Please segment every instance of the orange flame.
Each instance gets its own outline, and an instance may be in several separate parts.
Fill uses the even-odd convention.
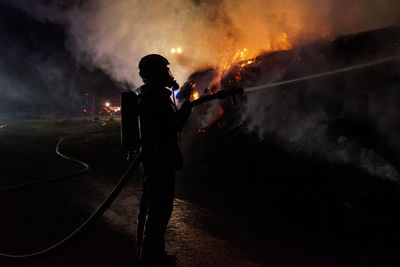
[[[193,101],[198,99],[199,97],[199,92],[195,91],[193,91],[190,96],[190,101]]]
[[[288,37],[287,33],[283,32],[278,34],[270,41],[266,43],[262,50],[251,50],[246,47],[238,50],[230,57],[228,51],[225,55],[221,54],[221,60],[217,69],[218,73],[217,77],[211,82],[209,87],[214,86],[220,87],[219,86],[221,79],[227,70],[228,70],[234,65],[238,65],[242,68],[248,65],[253,64],[257,61],[253,58],[256,56],[262,51],[265,52],[272,52],[280,50],[287,50],[292,48],[293,46]],[[240,74],[235,79],[240,81]]]
[[[289,39],[287,34],[283,32],[274,36],[273,40],[266,43],[261,50],[259,48],[255,48],[251,49],[247,47],[242,48],[233,53],[232,52],[234,48],[232,47],[227,47],[226,50],[217,57],[220,59],[219,64],[215,69],[217,73],[215,77],[208,85],[205,90],[204,94],[211,94],[221,89],[220,84],[222,78],[226,73],[232,66],[239,66],[241,69],[249,65],[257,63],[257,60],[254,58],[261,52],[271,52],[279,50],[287,50],[292,48],[292,45]],[[192,89],[192,92],[189,99],[193,101],[199,98],[200,94],[196,88],[196,83],[191,81],[190,85]],[[241,70],[240,70],[235,74],[234,78],[238,83],[241,79]]]

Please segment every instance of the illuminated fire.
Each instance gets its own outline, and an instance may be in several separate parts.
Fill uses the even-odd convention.
[[[200,96],[199,92],[196,89],[196,87],[197,83],[195,82],[190,82],[189,84],[191,88],[191,92],[192,90],[189,100],[192,101],[197,100]]]
[[[250,59],[252,60],[247,60],[247,62],[241,64],[241,67],[245,67],[244,66],[252,64],[254,61],[254,59]]]
[[[190,96],[190,101],[193,101],[198,99],[199,97],[199,92],[195,91],[193,91]]]
[[[247,58],[248,52],[247,48],[243,48],[242,50],[237,51],[235,55],[234,55],[232,59],[232,63],[239,61],[245,60],[246,56]]]
[[[287,33],[283,32],[282,33],[275,35],[273,39],[265,42],[265,44],[255,49],[251,49],[247,47],[235,51],[233,56],[229,57],[229,54],[221,54],[221,59],[220,68],[224,70],[228,69],[231,66],[239,62],[244,62],[240,65],[243,66],[254,63],[254,57],[263,52],[272,52],[280,50],[287,50],[292,48],[293,46],[288,37]]]
[[[239,42],[226,46],[224,50],[217,49],[215,56],[215,65],[208,65],[215,70],[216,75],[206,84],[202,81],[198,81],[202,88],[196,88],[197,83],[193,81],[189,83],[190,94],[189,99],[191,101],[197,100],[201,95],[209,95],[219,91],[221,88],[221,81],[225,75],[234,70],[234,76],[230,76],[228,83],[234,86],[239,86],[242,78],[242,72],[247,66],[260,63],[258,58],[256,58],[260,53],[273,52],[279,50],[287,50],[292,48],[292,44],[289,40],[288,34],[284,32],[272,36],[268,36],[263,42],[260,35],[255,44],[252,39],[251,41]],[[177,48],[171,49],[171,53],[179,53]],[[234,48],[244,43],[247,45],[238,49]],[[232,69],[232,67],[240,67],[236,68]]]
[[[255,57],[262,52],[272,52],[280,50],[286,50],[291,49],[293,45],[289,40],[288,35],[283,32],[279,34],[277,34],[270,40],[265,42],[261,49],[260,47],[251,45],[252,49],[248,47],[245,47],[235,51],[234,53],[230,54],[228,48],[227,51],[220,55],[220,62],[217,68],[217,72],[218,74],[208,87],[208,93],[212,93],[211,92],[210,88],[216,87],[220,90],[220,82],[225,73],[233,66],[237,65],[243,68],[249,65],[256,63]],[[241,74],[239,73],[234,77],[237,82],[241,79]]]

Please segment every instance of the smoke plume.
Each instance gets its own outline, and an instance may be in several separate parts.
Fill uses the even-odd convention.
[[[137,63],[142,56],[151,53],[159,53],[169,57],[176,77],[180,83],[184,82],[190,73],[207,66],[218,66],[230,64],[238,51],[246,48],[245,58],[253,57],[264,51],[282,49],[317,38],[332,38],[340,34],[349,33],[397,24],[400,16],[400,2],[396,0],[356,0],[352,1],[330,0],[323,1],[311,0],[250,0],[246,1],[232,0],[182,0],[160,1],[130,0],[99,0],[41,1],[41,5],[35,1],[20,0],[11,2],[39,19],[55,21],[66,25],[69,33],[68,46],[81,64],[99,67],[105,70],[117,80],[139,85],[141,81],[137,72]],[[182,48],[182,53],[170,53],[173,48]]]
[[[87,68],[100,68],[117,80],[137,87],[141,82],[137,70],[138,61],[146,54],[157,53],[164,55],[170,60],[172,69],[179,83],[183,83],[192,72],[208,67],[227,69],[237,58],[241,60],[255,57],[260,53],[297,47],[316,39],[332,39],[340,35],[400,24],[400,2],[396,0],[355,0],[351,1],[331,0],[320,1],[314,0],[190,0],[151,1],[139,0],[52,0],[35,1],[21,0],[7,1],[2,2],[15,6],[42,22],[50,22],[63,25],[66,29],[67,35],[65,43],[77,62]],[[352,88],[350,80],[341,92],[313,84],[308,85],[300,92],[274,91],[267,92],[264,97],[249,98],[245,114],[249,128],[257,129],[262,134],[273,134],[290,148],[324,156],[331,160],[355,163],[375,175],[391,179],[398,179],[398,171],[373,149],[361,143],[360,138],[342,134],[333,135],[331,123],[344,118],[356,118],[361,113],[354,107],[361,106],[352,101],[363,101],[365,93],[348,95],[346,100],[341,97],[346,88]],[[367,104],[360,105],[372,116],[367,121],[375,123],[382,136],[394,136],[388,144],[399,143],[397,139],[398,132],[391,130],[390,111],[394,105],[385,106],[374,105],[374,99],[389,102],[392,96],[386,89],[385,94],[369,92]],[[379,114],[385,114],[387,119],[383,119]]]

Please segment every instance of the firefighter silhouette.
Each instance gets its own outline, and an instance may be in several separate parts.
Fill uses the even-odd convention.
[[[171,99],[171,91],[179,88],[168,66],[170,64],[167,59],[160,55],[150,54],[141,59],[139,65],[139,74],[143,80],[144,84],[136,90],[138,100],[141,142],[142,147],[141,170],[142,193],[139,208],[137,230],[137,246],[139,259],[144,260],[148,259],[171,260],[171,256],[165,253],[164,236],[168,223],[172,213],[174,197],[175,179],[175,171],[182,169],[182,156],[178,144],[178,134],[189,117],[191,110],[189,102],[185,102],[179,110]]]

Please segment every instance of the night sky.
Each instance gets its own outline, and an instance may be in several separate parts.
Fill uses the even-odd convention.
[[[80,111],[80,106],[84,100],[84,94],[106,97],[118,97],[121,90],[121,84],[114,81],[100,69],[95,67],[88,67],[77,63],[67,48],[66,26],[52,22],[38,20],[16,7],[0,2],[0,95],[1,99],[0,112],[6,113],[21,112],[60,114],[73,114]]]

